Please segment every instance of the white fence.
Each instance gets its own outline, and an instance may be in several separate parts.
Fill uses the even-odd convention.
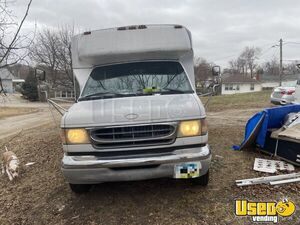
[[[73,91],[55,91],[54,93],[54,97],[57,98],[74,98],[75,96]]]

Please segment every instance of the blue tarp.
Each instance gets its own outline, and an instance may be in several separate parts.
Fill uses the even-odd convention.
[[[265,109],[262,111],[256,114],[251,118],[248,121],[245,128],[245,134],[244,139],[240,146],[233,146],[234,151],[235,150],[240,150],[240,147],[244,145],[245,142],[249,139],[252,134],[253,136],[253,131],[258,124],[261,120],[262,118],[262,123],[256,138],[255,144],[260,148],[264,148],[266,135],[268,129],[278,128],[282,127],[284,118],[287,114],[294,112],[299,112],[300,110],[300,104],[296,104],[294,105],[290,105],[279,107]]]

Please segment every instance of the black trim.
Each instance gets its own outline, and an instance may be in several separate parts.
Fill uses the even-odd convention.
[[[110,169],[118,171],[119,170],[125,170],[140,169],[151,169],[156,168],[160,166],[159,164],[156,164],[152,165],[147,165],[139,166],[119,167],[111,167]]]
[[[159,148],[143,149],[131,150],[115,151],[103,152],[99,151],[89,152],[66,152],[67,156],[96,156],[103,157],[122,156],[136,155],[145,154],[155,154],[170,153],[176,150],[187,149],[192,148],[203,147],[207,145],[205,144],[191,144],[193,145],[176,146],[164,148]]]

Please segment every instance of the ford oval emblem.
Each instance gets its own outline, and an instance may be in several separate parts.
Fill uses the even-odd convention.
[[[130,114],[125,115],[125,119],[126,118],[129,120],[133,120],[138,118],[139,116],[139,115],[134,113],[130,113]]]

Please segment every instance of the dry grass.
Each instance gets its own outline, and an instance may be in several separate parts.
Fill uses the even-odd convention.
[[[32,113],[37,111],[37,109],[31,108],[12,107],[0,107],[0,119],[1,119],[13,116],[22,115]]]
[[[274,106],[270,103],[270,99],[271,91],[260,91],[262,92],[244,93],[240,94],[226,95],[214,96],[211,98],[207,108],[207,111],[216,111],[230,109],[254,108],[266,107],[270,107]],[[202,101],[204,105],[207,101],[209,97],[202,97],[200,98]]]

